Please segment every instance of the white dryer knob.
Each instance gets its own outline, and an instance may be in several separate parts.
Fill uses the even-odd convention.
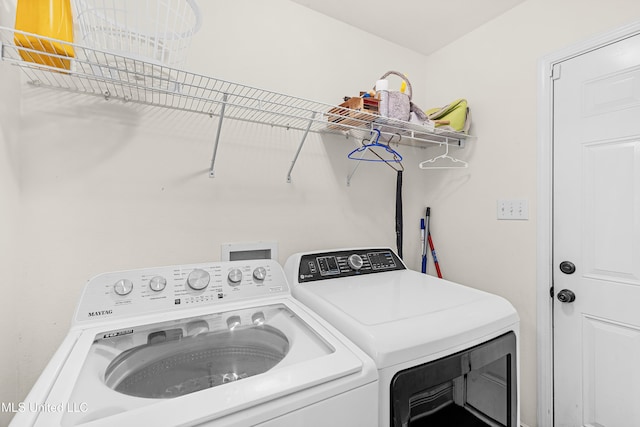
[[[131,280],[127,279],[121,279],[116,282],[113,287],[116,294],[122,296],[129,294],[133,289],[133,283]]]
[[[233,284],[237,284],[241,282],[242,278],[242,272],[239,268],[235,268],[228,273],[228,278],[229,282]]]
[[[150,279],[149,284],[150,289],[156,292],[159,292],[165,289],[167,282],[167,281],[164,277],[160,276],[154,276],[154,277]]]
[[[350,268],[357,271],[358,270],[362,268],[363,264],[363,260],[361,256],[357,254],[353,254],[348,257],[347,262]]]
[[[210,279],[210,274],[206,271],[202,269],[194,269],[188,276],[187,280],[187,284],[194,290],[201,290],[207,287],[209,283]]]
[[[262,281],[266,278],[267,272],[265,268],[266,267],[256,267],[258,268],[254,269],[253,274],[254,279],[258,281]]]

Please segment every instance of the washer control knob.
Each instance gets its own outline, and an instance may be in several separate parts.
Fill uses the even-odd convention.
[[[254,279],[261,282],[262,281],[266,278],[267,272],[265,268],[266,267],[258,267],[254,269],[253,274]]]
[[[201,290],[207,287],[209,283],[210,279],[210,274],[206,271],[202,269],[195,269],[190,272],[187,278],[187,283],[189,287],[195,290]]]
[[[240,269],[236,268],[231,270],[228,274],[228,281],[233,284],[238,284],[241,282],[242,278],[242,272]]]
[[[363,264],[363,260],[361,256],[357,254],[353,254],[348,257],[347,262],[350,268],[357,271],[358,270],[362,268]]]
[[[120,279],[115,283],[113,287],[116,294],[122,296],[128,295],[133,289],[133,283],[131,280],[127,279]]]
[[[164,277],[160,276],[155,276],[149,280],[149,287],[152,291],[159,292],[165,289],[167,282],[167,281]]]

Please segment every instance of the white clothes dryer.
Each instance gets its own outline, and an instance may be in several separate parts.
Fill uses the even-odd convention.
[[[379,426],[392,427],[420,426],[439,427],[448,426],[467,427],[490,426],[519,427],[518,372],[518,352],[519,317],[511,304],[501,297],[409,270],[394,252],[387,248],[361,248],[300,253],[290,256],[285,265],[285,272],[291,283],[293,295],[342,332],[375,360],[379,373]]]
[[[163,267],[101,274],[88,282],[76,310],[70,331],[12,420],[11,427],[132,426],[323,426],[332,425],[369,426],[377,424],[377,372],[373,361],[335,329],[292,297],[281,266],[271,260],[252,260]]]

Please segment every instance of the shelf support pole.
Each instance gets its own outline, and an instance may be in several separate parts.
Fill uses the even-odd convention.
[[[356,172],[358,168],[362,162],[361,160],[363,159],[366,154],[366,151],[368,150],[363,150],[363,151],[360,157],[356,162],[356,164],[352,171],[351,172],[347,177],[347,186],[350,186],[351,179],[352,179]]]
[[[303,146],[310,130],[317,113],[313,112],[312,116],[303,135],[302,139],[299,145],[287,174],[287,183],[291,183],[291,174]]]
[[[210,167],[209,177],[214,179],[215,175],[214,169],[218,146],[221,133],[222,124],[224,119],[226,106],[228,98],[228,94],[226,92],[223,96],[223,101],[220,113],[216,135]]]

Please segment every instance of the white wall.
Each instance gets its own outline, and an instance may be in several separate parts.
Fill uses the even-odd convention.
[[[19,170],[21,217],[26,225],[18,237],[23,250],[20,298],[11,303],[20,340],[9,355],[19,363],[19,378],[2,371],[2,401],[22,401],[66,333],[84,282],[94,275],[106,271],[219,259],[220,244],[239,241],[278,240],[282,263],[293,252],[318,248],[364,245],[395,245],[394,222],[395,173],[383,164],[362,164],[348,188],[345,180],[354,163],[345,156],[355,145],[351,139],[310,135],[294,170],[292,184],[286,184],[286,174],[303,132],[225,121],[216,166],[216,179],[207,177],[217,119],[80,96],[22,85],[22,110],[17,124],[19,131],[19,157],[10,159]],[[188,70],[335,104],[343,97],[370,88],[389,66],[419,78],[427,59],[285,0],[265,2],[259,0],[223,1],[201,1],[205,25],[195,39]],[[407,258],[416,265],[418,254],[418,220],[423,202],[407,196],[405,208]],[[412,166],[405,174],[405,195],[416,194],[429,184],[422,173]],[[405,148],[401,152],[412,160],[406,163],[414,166],[425,150]],[[416,99],[422,89],[416,84]]]
[[[19,283],[20,235],[21,222],[19,215],[20,204],[19,189],[18,127],[16,125],[19,117],[20,101],[19,75],[13,67],[0,66],[0,239],[0,269],[2,276],[0,307],[0,323],[3,331],[2,344],[0,348],[0,402],[6,403],[15,402],[21,397],[17,386],[19,381],[18,354],[15,350],[19,345],[20,326],[17,320],[18,311],[16,302],[21,300]],[[0,25],[12,24],[6,18],[13,15],[13,5],[0,2]],[[6,425],[13,414],[0,411],[0,425]]]
[[[14,402],[20,397],[17,389],[18,377],[18,355],[14,350],[19,346],[20,326],[16,319],[18,311],[16,302],[21,300],[19,281],[20,273],[19,268],[20,226],[19,209],[20,205],[18,181],[17,130],[14,124],[19,114],[19,89],[16,71],[0,67],[0,92],[3,96],[0,104],[0,267],[2,274],[2,298],[0,298],[0,324],[3,330],[2,346],[0,353],[0,402]],[[10,416],[8,412],[0,412],[0,425],[6,424]]]
[[[540,58],[573,43],[640,18],[640,2],[625,0],[613,0],[609,2],[574,0],[529,0],[429,57],[426,86],[433,104],[443,104],[456,97],[469,98],[475,124],[472,131],[478,138],[471,147],[460,152],[460,156],[472,163],[467,173],[429,172],[433,183],[426,190],[423,198],[432,200],[440,215],[433,225],[443,262],[450,279],[503,295],[515,305],[521,317],[522,422],[536,427],[536,294],[535,270],[536,242],[536,115],[538,64]],[[529,200],[530,221],[496,221],[496,199],[525,198]]]

